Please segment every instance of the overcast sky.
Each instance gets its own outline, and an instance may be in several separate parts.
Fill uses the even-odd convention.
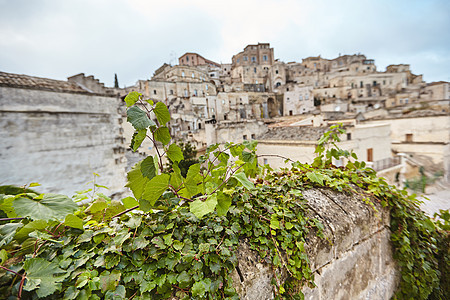
[[[88,75],[93,75],[108,86],[112,86],[114,82],[114,72],[118,74],[120,87],[132,85],[139,79],[149,79],[155,70],[164,63],[177,64],[177,58],[186,52],[195,52],[216,62],[230,63],[233,55],[243,50],[246,45],[261,42],[269,42],[274,49],[276,58],[286,62],[297,61],[309,56],[321,55],[326,58],[334,58],[341,54],[361,53],[374,60],[379,71],[384,71],[388,64],[409,63],[414,74],[422,74],[427,82],[443,80],[450,82],[450,0],[444,0],[369,0],[314,0],[310,1],[294,0],[157,0],[0,0],[0,71],[30,75],[64,80],[68,77],[82,72]]]

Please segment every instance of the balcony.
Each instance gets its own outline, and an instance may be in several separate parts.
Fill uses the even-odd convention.
[[[399,156],[394,156],[396,157],[391,157],[377,161],[373,162],[372,168],[377,172],[383,170],[396,166],[401,165],[401,157]]]

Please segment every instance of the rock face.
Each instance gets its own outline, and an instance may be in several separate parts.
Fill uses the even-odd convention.
[[[311,265],[311,270],[315,271],[315,288],[304,287],[303,291],[306,299],[390,299],[397,287],[399,274],[396,263],[393,259],[390,241],[389,220],[389,212],[378,204],[374,204],[377,212],[372,207],[364,202],[366,197],[360,189],[350,195],[326,189],[313,189],[302,192],[312,211],[311,217],[316,217],[324,224],[327,240],[320,239],[311,234],[306,248]],[[263,263],[256,252],[249,249],[247,245],[243,242],[237,253],[239,264],[233,275],[233,280],[241,299],[249,300],[254,299],[273,299],[271,280],[273,275],[271,267]]]
[[[106,195],[122,190],[125,183],[125,170],[124,143],[119,122],[120,114],[118,110],[120,98],[86,92],[74,83],[12,74],[0,73],[0,185],[10,184],[19,186],[33,182],[39,182],[42,186],[35,189],[40,192],[52,192],[72,195],[75,191],[91,188],[93,184],[85,185],[94,178],[93,172],[100,174],[95,183],[107,186],[110,190],[102,190]]]

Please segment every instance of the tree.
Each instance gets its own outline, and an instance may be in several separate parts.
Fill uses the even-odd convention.
[[[115,88],[119,88],[118,78],[116,72],[115,75],[115,81],[114,86]]]

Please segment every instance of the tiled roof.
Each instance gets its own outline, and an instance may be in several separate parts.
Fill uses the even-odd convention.
[[[0,72],[0,86],[20,88],[38,89],[45,90],[60,92],[83,93],[91,93],[78,85],[78,84],[66,81],[56,80],[25,75],[9,73],[4,72]]]

